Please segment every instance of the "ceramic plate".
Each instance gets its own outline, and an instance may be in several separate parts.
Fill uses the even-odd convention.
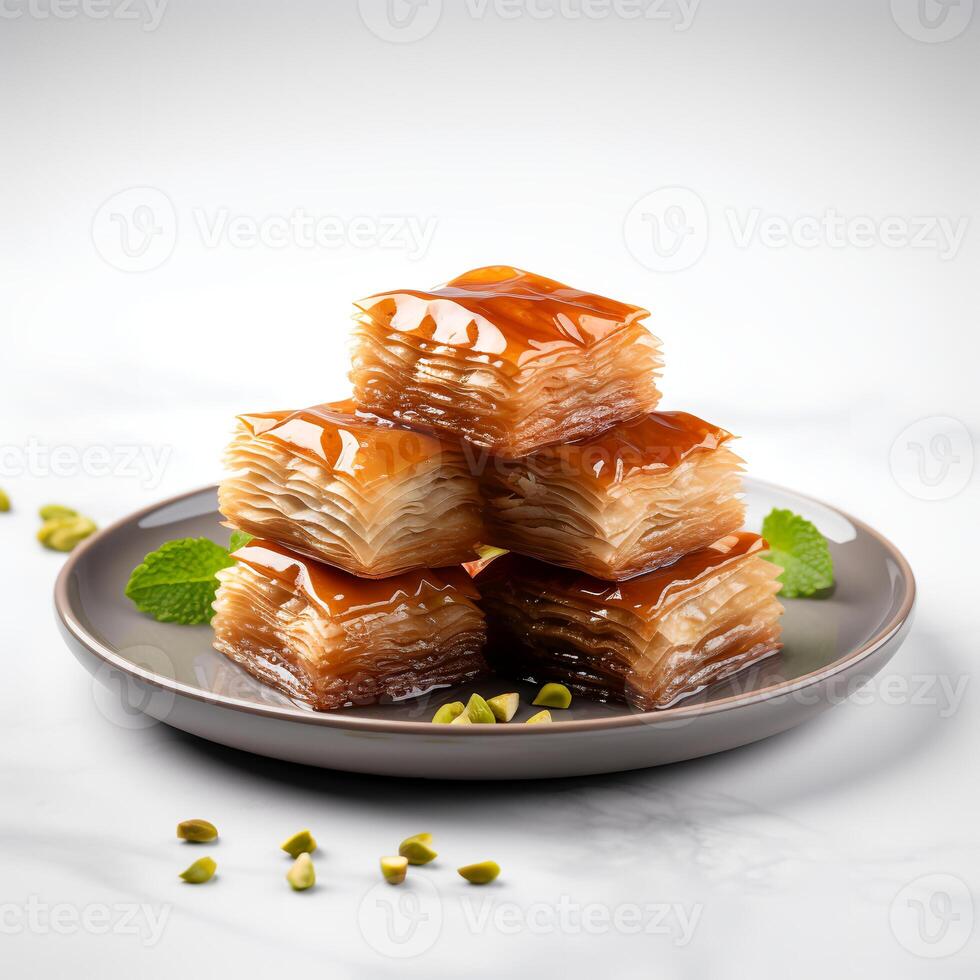
[[[146,554],[173,537],[206,536],[224,544],[229,532],[220,526],[214,486],[173,498],[134,514],[95,535],[70,556],[56,583],[55,600],[59,625],[71,651],[111,694],[123,718],[138,719],[146,715],[211,741],[277,759],[356,772],[434,778],[520,779],[604,773],[670,763],[730,749],[789,730],[843,699],[879,670],[898,649],[911,624],[916,585],[907,562],[892,544],[866,525],[829,506],[769,484],[746,479],[747,528],[758,529],[765,514],[774,506],[790,508],[812,520],[829,540],[838,580],[832,595],[821,600],[785,600],[784,652],[665,711],[641,713],[622,705],[600,705],[578,697],[553,725],[437,726],[427,723],[439,703],[461,699],[474,689],[487,696],[515,689],[514,682],[492,680],[399,703],[327,713],[313,713],[265,687],[211,649],[211,629],[159,623],[137,612],[122,593],[130,572]],[[530,715],[530,686],[518,685],[524,706],[515,723]]]

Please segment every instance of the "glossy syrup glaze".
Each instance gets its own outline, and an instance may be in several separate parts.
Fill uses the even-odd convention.
[[[470,604],[479,597],[479,592],[470,576],[460,567],[415,570],[384,579],[370,579],[360,578],[307,557],[301,556],[275,543],[256,538],[234,553],[233,557],[268,578],[285,582],[319,606],[330,616],[388,610],[404,601],[421,607],[426,592],[439,593],[453,601]]]
[[[735,437],[723,429],[685,412],[653,412],[616,424],[592,438],[547,448],[532,456],[531,462],[537,459],[546,466],[558,463],[564,473],[591,476],[603,486],[618,483],[638,471],[668,470],[677,466],[694,452],[715,450]]]
[[[727,536],[711,546],[688,554],[672,564],[624,582],[610,582],[511,553],[487,562],[468,563],[467,568],[475,577],[477,584],[519,579],[523,588],[532,588],[544,595],[557,593],[596,606],[596,612],[601,615],[601,606],[612,606],[627,610],[645,618],[654,613],[666,598],[696,582],[704,576],[746,556],[763,551],[767,547],[760,535],[749,532],[740,532]]]
[[[588,349],[626,326],[647,316],[647,310],[584,291],[511,266],[489,266],[468,272],[431,291],[399,290],[376,294],[355,304],[366,316],[383,327],[415,335],[419,339],[474,354],[502,358],[518,366],[540,355],[564,349]]]
[[[318,405],[291,412],[276,412],[241,415],[238,419],[258,438],[270,440],[296,454],[328,469],[367,482],[385,477],[390,477],[448,451],[447,445],[437,438],[358,411],[352,399]]]

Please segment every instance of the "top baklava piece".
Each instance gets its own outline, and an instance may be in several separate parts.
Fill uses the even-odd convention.
[[[340,401],[295,411],[242,415],[224,460],[230,475],[219,485],[219,510],[234,526],[361,577],[382,579],[412,569],[456,565],[471,559],[483,535],[478,486],[463,451],[434,437],[358,412],[351,401]]]
[[[545,445],[590,437],[612,424],[653,410],[661,397],[655,381],[662,365],[660,342],[641,323],[647,311],[508,266],[493,266],[473,270],[432,291],[400,290],[378,294],[357,303],[352,379],[355,400],[361,409],[386,418],[465,439],[502,457],[521,457]]]
[[[684,412],[655,412],[613,426],[593,438],[543,449],[520,460],[489,459],[481,476],[488,541],[500,547],[607,580],[625,580],[671,563],[687,553],[705,547],[742,527],[745,509],[741,499],[741,460],[729,447],[731,433]]]

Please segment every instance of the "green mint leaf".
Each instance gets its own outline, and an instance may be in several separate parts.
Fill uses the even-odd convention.
[[[253,540],[254,535],[244,531],[237,529],[231,533],[230,540],[228,551],[233,553]]]
[[[806,597],[834,585],[833,565],[827,541],[812,523],[789,510],[775,508],[764,520],[761,532],[771,551],[761,556],[785,569],[778,579],[782,584],[782,596],[787,598]]]
[[[125,593],[141,611],[162,622],[173,622],[187,625],[209,623],[213,615],[212,605],[218,584],[214,573],[234,563],[226,549],[205,538],[186,538],[168,542],[146,556],[144,560],[133,572],[125,589]]]

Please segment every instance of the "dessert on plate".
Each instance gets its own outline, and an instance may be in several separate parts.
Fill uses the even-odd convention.
[[[661,395],[655,383],[662,364],[659,341],[640,323],[648,314],[642,308],[586,292],[508,265],[474,269],[431,291],[398,290],[377,294],[358,302],[352,372],[355,401],[361,409],[386,418],[466,440],[499,456],[519,457],[549,444],[592,436],[612,424],[655,409]]]
[[[456,565],[472,558],[483,533],[477,482],[461,449],[431,436],[358,412],[351,401],[338,401],[296,411],[242,415],[224,459],[229,474],[219,487],[219,509],[232,525],[362,577],[382,578],[412,569]]]
[[[617,424],[591,438],[547,447],[518,460],[492,459],[484,469],[481,480],[488,540],[500,547],[609,580],[626,580],[674,561],[684,554],[707,546],[742,526],[745,508],[740,498],[742,460],[730,450],[731,433],[684,412],[653,412]]]
[[[603,701],[623,701],[640,710],[662,709],[780,650],[780,605],[775,598],[781,568],[759,556],[765,545],[758,535],[742,531],[680,558],[676,563],[625,582],[609,582],[511,553],[494,559],[475,574],[488,624],[487,658],[496,671],[533,682],[560,681],[578,693]]]
[[[220,583],[214,605],[214,647],[259,680],[296,701],[320,711],[406,698],[481,677],[488,671],[482,652],[485,640],[485,619],[476,602],[480,594],[463,568],[421,569],[380,580],[359,578],[268,541],[254,539],[234,553],[235,563],[217,574]]]

